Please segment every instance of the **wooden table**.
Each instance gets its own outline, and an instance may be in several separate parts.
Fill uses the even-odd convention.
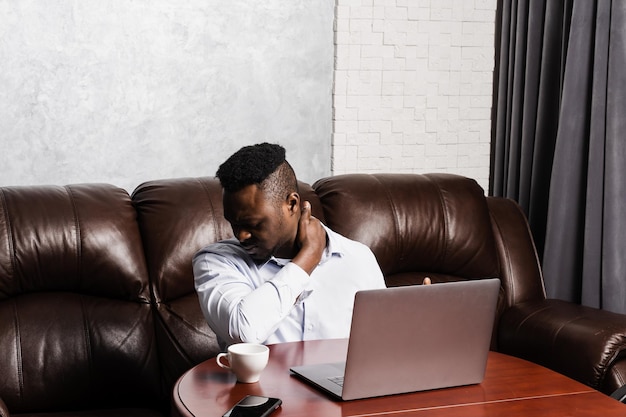
[[[344,360],[347,349],[347,340],[325,340],[278,344],[270,346],[270,360],[258,383],[250,384],[237,383],[234,375],[217,366],[214,359],[207,360],[188,371],[177,382],[173,391],[173,415],[184,416],[220,416],[246,394],[276,397],[283,399],[282,408],[276,411],[273,416],[290,417],[294,416],[323,417],[390,416],[396,417],[425,416],[431,417],[450,416],[484,417],[495,416],[588,416],[599,417],[626,416],[626,405],[565,376],[535,364],[513,357],[490,351],[485,379],[482,384],[345,402],[336,401],[290,375],[289,367],[296,365],[339,361]]]

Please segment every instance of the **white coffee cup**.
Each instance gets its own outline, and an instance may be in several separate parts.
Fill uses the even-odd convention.
[[[267,365],[269,357],[269,348],[265,345],[253,343],[238,343],[229,346],[226,353],[219,353],[216,357],[216,361],[219,366],[233,372],[236,376],[239,382],[248,383],[258,382],[260,378],[261,373]],[[222,363],[222,358],[226,358],[228,364]]]

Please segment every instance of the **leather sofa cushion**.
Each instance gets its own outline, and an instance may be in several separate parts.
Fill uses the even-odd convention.
[[[88,185],[13,187],[6,187],[1,189],[0,224],[0,299],[32,291],[64,290],[149,303],[149,289],[141,241],[135,219],[136,215],[132,207],[128,194],[123,189],[103,184]]]
[[[498,276],[499,268],[495,244],[483,190],[475,181],[445,174],[434,174],[410,176],[399,174],[350,174],[320,179],[313,186],[322,201],[327,224],[339,233],[368,245],[373,251],[386,277],[400,276],[402,281],[409,283],[406,274],[414,274],[419,277],[431,271],[443,276],[471,279]]]
[[[154,398],[162,398],[153,317],[150,307],[150,286],[135,212],[127,192],[111,185],[91,184],[91,185],[11,187],[0,188],[0,318],[0,370],[0,393],[12,413],[98,408],[143,404],[151,408],[158,407]]]

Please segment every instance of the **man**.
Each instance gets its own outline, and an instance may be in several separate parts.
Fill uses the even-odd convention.
[[[311,214],[311,204],[307,201],[302,201],[298,191],[295,173],[285,158],[285,149],[279,145],[263,143],[242,148],[220,166],[216,174],[223,188],[224,216],[232,226],[234,238],[209,245],[194,256],[193,265],[196,288],[203,313],[222,346],[238,342],[272,343],[303,340],[349,337],[354,295],[359,290],[385,287],[383,275],[371,250],[362,244],[348,239],[332,231]]]

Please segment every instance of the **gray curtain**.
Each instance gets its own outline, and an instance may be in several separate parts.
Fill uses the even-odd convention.
[[[496,47],[496,60],[490,194],[512,198],[519,202],[528,217],[542,263],[548,296],[626,314],[626,0],[577,0],[509,1],[503,0],[498,3]]]

